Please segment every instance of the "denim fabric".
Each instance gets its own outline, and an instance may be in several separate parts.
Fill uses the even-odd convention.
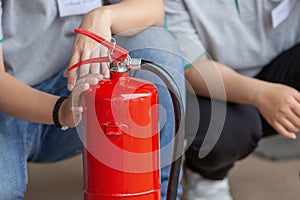
[[[3,113],[0,113],[0,150],[1,154],[0,161],[0,200],[22,200],[26,190],[27,178],[27,161],[34,162],[52,162],[70,157],[80,153],[82,145],[75,128],[63,132],[52,125],[46,125],[27,122],[10,117]],[[164,32],[160,38],[166,43],[163,46],[161,41],[155,44],[162,48],[130,48],[134,46],[153,45],[158,37],[151,31],[144,31],[136,36],[130,38],[126,38],[124,47],[131,50],[131,56],[145,59],[159,64],[169,70],[179,86],[182,93],[183,98],[185,98],[185,88],[183,74],[183,66],[178,49],[170,34]],[[165,147],[172,140],[174,132],[174,115],[172,101],[167,89],[163,85],[161,81],[154,74],[143,71],[132,71],[131,75],[137,77],[154,82],[159,90],[160,114],[160,121],[161,133],[160,140],[161,148]],[[63,76],[63,69],[60,73],[37,86],[35,88],[39,90],[58,95],[69,95],[66,86],[66,80]],[[169,148],[161,152],[161,164],[163,168],[161,171],[162,199],[165,200],[169,174],[169,164],[171,160],[172,150]],[[183,191],[179,185],[178,194],[178,200]]]
[[[23,199],[26,188],[27,180],[27,161],[40,162],[51,162],[63,159],[77,154],[81,152],[81,142],[74,128],[62,133],[62,131],[54,126],[34,123],[31,123],[13,118],[1,112],[0,113],[0,150],[1,154],[0,161],[0,200],[19,200]],[[35,87],[40,90],[59,95],[69,95],[66,89],[66,80],[63,76],[63,70],[60,73]]]

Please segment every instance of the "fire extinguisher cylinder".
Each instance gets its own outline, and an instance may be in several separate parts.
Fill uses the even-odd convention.
[[[83,157],[84,163],[84,182],[85,200],[135,200],[139,199],[148,200],[160,200],[160,182],[159,159],[158,110],[156,106],[158,103],[158,95],[156,87],[151,83],[129,77],[127,72],[111,72],[111,78],[99,82],[97,86],[93,87],[83,95],[83,104],[85,109],[83,113],[84,143]]]

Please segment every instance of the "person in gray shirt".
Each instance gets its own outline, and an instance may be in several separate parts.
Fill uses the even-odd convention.
[[[179,74],[183,74],[181,59],[165,51],[158,52],[145,46],[164,44],[172,52],[180,51],[173,37],[166,31],[162,31],[162,38],[154,35],[152,29],[142,30],[150,26],[159,26],[163,24],[164,15],[163,0],[138,0],[106,1],[107,5],[102,6],[102,0],[76,1],[54,0],[0,0],[0,12],[1,16],[0,31],[0,91],[1,95],[0,104],[0,200],[23,200],[28,180],[27,173],[27,162],[52,162],[64,159],[81,153],[82,143],[77,133],[72,110],[80,115],[83,110],[80,103],[73,108],[72,100],[78,100],[82,93],[89,89],[90,85],[95,85],[107,74],[105,68],[102,75],[99,67],[95,66],[90,68],[84,67],[79,70],[65,71],[68,67],[80,61],[93,57],[107,56],[107,49],[82,34],[74,34],[74,29],[78,28],[90,31],[107,39],[125,32],[129,39],[123,38],[123,48],[135,45],[135,49],[130,49],[130,55],[157,63],[164,67],[171,67]],[[174,115],[172,101],[166,87],[158,87],[160,104],[166,111],[165,122],[161,127],[161,144],[165,145],[172,139],[174,130]],[[164,164],[161,175],[161,197],[165,198],[169,174],[168,162]],[[134,76],[153,81],[153,76],[138,71]],[[184,79],[176,77],[177,82],[181,80],[181,88],[184,88]],[[167,152],[161,159],[168,160],[171,152]]]
[[[278,134],[288,138],[295,139],[296,133],[300,131],[300,84],[299,80],[300,70],[300,0],[249,0],[245,1],[233,0],[165,0],[166,26],[178,40],[186,59],[185,74],[190,92],[187,96],[187,109],[186,130],[188,145],[186,153],[185,169],[186,193],[184,199],[189,200],[228,200],[232,198],[229,192],[227,177],[228,171],[234,166],[235,162],[248,156],[256,147],[262,136]]]

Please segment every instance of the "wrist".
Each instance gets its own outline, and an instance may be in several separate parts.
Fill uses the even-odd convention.
[[[62,96],[58,98],[53,109],[53,114],[52,114],[54,125],[58,128],[62,130],[68,130],[66,129],[70,128],[63,123],[62,110],[63,104],[68,97],[66,96]]]
[[[110,7],[109,6],[105,6],[93,10],[88,13],[84,16],[84,19],[81,24],[80,28],[83,29],[91,31],[97,34],[99,34],[104,37],[111,37],[111,35],[102,35],[103,31],[108,29],[111,30],[112,22],[113,18],[112,20],[113,15],[111,9],[106,7]]]
[[[262,104],[262,103],[266,101],[265,99],[266,91],[268,90],[267,86],[268,88],[268,83],[264,81],[259,81],[254,88],[253,93],[251,100],[251,103],[249,103],[257,108],[259,108]]]

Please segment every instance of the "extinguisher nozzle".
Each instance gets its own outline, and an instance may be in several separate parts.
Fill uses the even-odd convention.
[[[142,62],[140,58],[130,58],[129,65],[129,69],[134,70],[140,70],[141,68],[141,62]]]

